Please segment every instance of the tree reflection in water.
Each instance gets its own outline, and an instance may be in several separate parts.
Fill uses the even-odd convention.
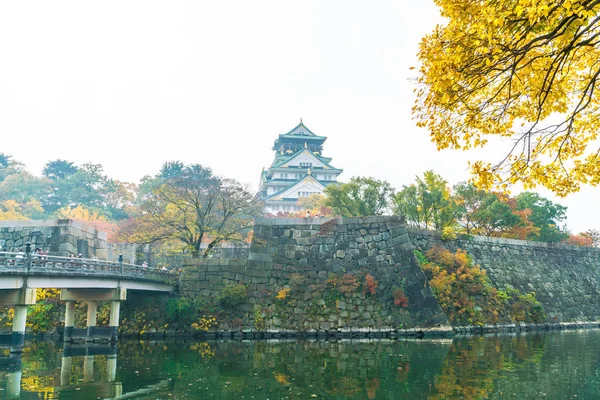
[[[476,337],[431,341],[357,340],[323,341],[288,341],[142,342],[122,341],[116,349],[103,351],[100,347],[79,349],[72,347],[64,350],[60,345],[50,342],[29,343],[21,360],[10,359],[5,355],[0,363],[0,380],[6,398],[51,398],[72,399],[130,397],[145,399],[168,398],[203,398],[213,396],[222,399],[254,398],[289,399],[322,398],[388,399],[393,398],[459,398],[472,399],[514,396],[525,398],[553,397],[560,398],[577,395],[581,398],[595,397],[599,382],[600,331],[579,331],[516,336]]]

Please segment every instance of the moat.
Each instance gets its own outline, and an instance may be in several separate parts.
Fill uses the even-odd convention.
[[[512,335],[457,337],[453,339],[425,340],[369,340],[288,341],[280,340],[258,341],[172,341],[120,341],[116,347],[95,345],[91,347],[73,345],[65,347],[60,342],[38,341],[26,342],[22,358],[10,358],[7,352],[0,361],[0,399],[92,399],[103,398],[170,399],[308,399],[387,399],[404,398],[417,399],[466,398],[596,398],[600,382],[600,329]]]

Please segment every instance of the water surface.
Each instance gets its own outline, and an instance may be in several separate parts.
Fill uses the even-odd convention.
[[[369,340],[307,341],[122,342],[116,348],[75,346],[63,347],[62,343],[44,342],[29,342],[21,359],[9,358],[6,352],[0,362],[0,399],[98,399],[115,398],[160,399],[383,399],[507,398],[588,399],[600,398],[600,330],[588,330],[509,336],[459,338],[452,340],[423,341]]]

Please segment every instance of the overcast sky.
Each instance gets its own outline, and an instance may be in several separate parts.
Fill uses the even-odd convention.
[[[211,166],[216,173],[237,179],[257,188],[261,168],[269,165],[274,157],[271,148],[277,135],[293,128],[301,118],[314,133],[328,137],[323,155],[333,157],[332,165],[344,169],[342,181],[356,175],[368,175],[387,180],[398,189],[429,168],[441,173],[451,184],[467,178],[468,153],[436,151],[425,130],[418,129],[411,118],[414,70],[420,38],[441,21],[433,0],[359,1],[340,0],[264,1],[125,1],[5,1],[0,3],[0,150],[25,163],[31,172],[39,175],[45,162],[57,158],[102,164],[108,176],[136,183],[143,175],[154,174],[165,160],[179,160]],[[569,228],[576,232],[600,226],[600,214],[597,210],[600,190],[588,188],[559,202],[568,206]],[[491,148],[485,155],[500,157]]]

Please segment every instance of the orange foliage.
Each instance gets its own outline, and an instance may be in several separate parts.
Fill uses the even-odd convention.
[[[369,399],[373,399],[376,397],[376,393],[380,385],[380,383],[379,379],[375,378],[371,379],[373,380],[368,380],[367,383],[367,394]]]
[[[579,235],[575,235],[571,234],[567,240],[566,242],[571,245],[579,246],[592,247],[593,247],[593,241],[591,237],[580,234]]]
[[[378,283],[372,275],[368,274],[365,276],[364,293],[366,294],[368,293],[375,296],[378,285]]]
[[[394,302],[395,305],[400,305],[398,306],[404,307],[408,306],[408,299],[405,294],[403,289],[401,288],[396,288],[393,292]]]
[[[428,276],[430,284],[436,294],[438,301],[451,322],[456,321],[469,324],[482,323],[484,319],[496,323],[498,315],[493,306],[497,299],[495,290],[490,287],[488,278],[485,271],[478,266],[471,266],[466,251],[459,249],[454,254],[444,248],[436,246],[426,253],[428,261],[422,266]],[[480,295],[493,303],[488,305],[484,311],[487,315],[481,315],[475,309],[475,297]]]

